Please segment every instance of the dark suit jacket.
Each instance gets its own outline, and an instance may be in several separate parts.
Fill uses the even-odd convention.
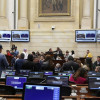
[[[95,70],[96,66],[100,66],[100,62],[95,61],[93,64],[93,70]]]
[[[71,61],[64,63],[62,67],[64,71],[72,70],[77,71],[79,67],[79,66],[76,62],[72,61]]]
[[[35,64],[31,61],[27,61],[23,64],[22,69],[30,70],[33,71],[34,69]]]

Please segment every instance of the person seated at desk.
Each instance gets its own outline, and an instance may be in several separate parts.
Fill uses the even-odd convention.
[[[60,49],[58,46],[56,51],[54,51],[54,58],[56,59],[57,56],[62,57],[63,57],[63,53],[61,49]]]
[[[75,61],[74,63],[74,58],[71,56],[68,57],[68,62],[64,63],[62,67],[63,71],[67,71],[72,70],[73,71],[77,71],[79,67],[79,63],[78,65]]]
[[[52,48],[50,48],[49,51],[48,51],[44,54],[52,55],[53,53]]]
[[[100,73],[100,66],[96,66],[95,71],[98,73]]]
[[[24,55],[25,54],[21,53],[19,59],[15,62],[15,66],[14,66],[16,70],[16,74],[20,74],[20,69],[22,69],[22,67],[26,60],[24,59]]]
[[[33,59],[34,67],[34,71],[41,71],[41,64],[38,57],[36,57]]]
[[[48,70],[46,71],[54,71],[54,64],[50,55],[46,55],[45,60],[42,65],[42,70],[44,71]]]
[[[68,57],[70,56],[69,51],[67,49],[65,56],[64,54],[65,61],[68,61]]]
[[[29,53],[28,58],[24,64],[23,63],[22,69],[30,70],[33,71],[34,67],[33,59],[33,55],[31,53],[30,55]]]
[[[70,77],[69,81],[73,82],[77,84],[86,84],[87,82],[87,73],[86,69],[82,68],[80,68]]]
[[[97,60],[93,63],[93,68],[95,71],[96,66],[100,66],[100,56],[97,56]]]

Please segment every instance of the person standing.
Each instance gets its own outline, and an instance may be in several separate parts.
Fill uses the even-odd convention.
[[[0,72],[8,67],[9,67],[8,61],[7,60],[4,54],[2,54],[2,50],[3,48],[1,44],[0,45]]]
[[[85,55],[86,61],[87,64],[91,71],[92,69],[92,57],[93,57],[89,50],[87,50],[87,54]]]
[[[15,48],[14,56],[15,56],[19,55],[19,51],[17,49],[17,45]]]
[[[27,49],[24,49],[23,53],[24,55],[24,59],[27,59],[28,57]]]

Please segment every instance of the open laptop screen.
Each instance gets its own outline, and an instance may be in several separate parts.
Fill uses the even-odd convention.
[[[15,75],[15,71],[10,71],[4,70],[6,71],[2,71],[1,76],[1,78],[5,78],[7,74],[8,75]]]
[[[88,82],[89,89],[94,90],[100,90],[100,77],[88,77],[89,84]]]
[[[47,84],[53,84],[65,86],[68,86],[68,80],[69,80],[68,76],[64,77],[65,76],[48,76],[47,79]]]
[[[29,78],[43,78],[44,72],[30,72],[29,74]]]
[[[42,85],[37,85],[28,84],[24,85],[24,91],[23,96],[23,100],[33,100],[34,97],[34,100],[60,100],[60,86],[56,86]]]
[[[23,76],[6,76],[6,85],[8,85],[14,87],[16,89],[23,89],[23,85],[26,81],[27,83],[27,77]]]

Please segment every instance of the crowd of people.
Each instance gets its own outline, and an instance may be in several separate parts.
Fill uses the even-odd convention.
[[[42,53],[37,52],[33,52],[30,54],[28,54],[27,49],[23,49],[25,50],[20,54],[19,55],[19,51],[18,51],[16,46],[15,45],[13,49],[12,47],[12,51],[11,53],[8,49],[7,51],[7,55],[10,56],[12,56],[11,63],[11,68],[12,66],[15,71],[16,69],[16,73],[17,75],[20,74],[20,69],[24,69],[34,71],[50,71],[57,72],[70,71],[74,71],[74,74],[71,76],[70,81],[72,81],[76,83],[77,84],[84,84],[86,83],[87,73],[89,70],[93,70],[97,72],[97,73],[100,72],[100,56],[97,57],[97,62],[96,60],[93,64],[92,61],[92,57],[93,57],[89,50],[88,49],[85,57],[86,59],[86,63],[84,64],[83,65],[79,59],[74,59],[74,54],[76,53],[72,50],[70,54],[68,50],[67,49],[66,54],[63,54],[62,50],[58,47],[57,46],[57,50],[53,51],[52,50],[50,47],[49,51],[45,52],[46,53],[40,52]],[[9,67],[9,65],[6,58],[4,54],[2,54],[2,50],[3,48],[1,44],[0,47],[0,72],[5,69]],[[65,64],[64,62],[62,66],[60,63],[54,64],[53,60],[63,60],[61,59],[65,60]]]

